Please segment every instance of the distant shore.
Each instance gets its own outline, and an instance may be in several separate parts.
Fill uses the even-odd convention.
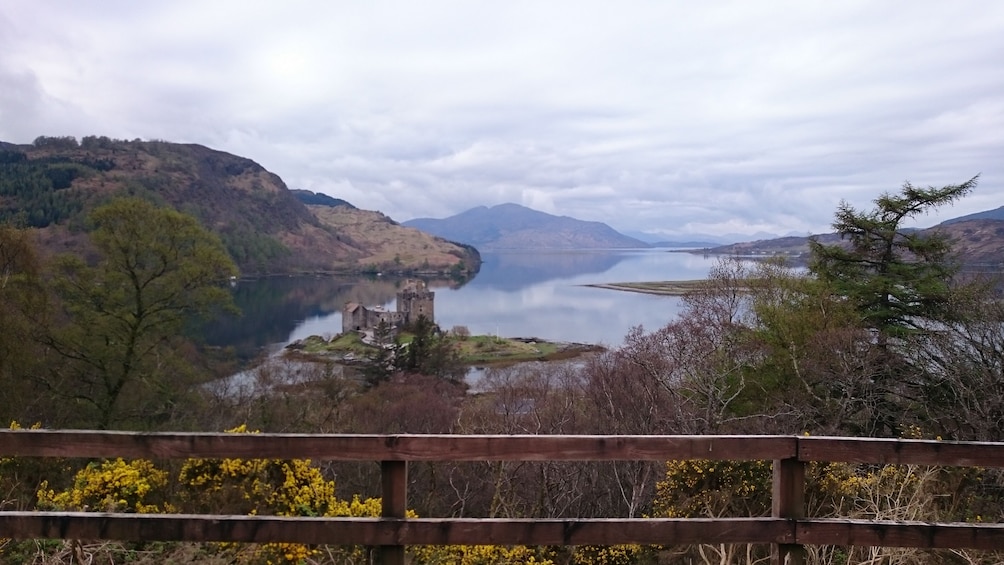
[[[673,296],[681,296],[695,290],[699,289],[707,280],[684,280],[682,281],[629,282],[615,283],[607,283],[591,284],[583,285],[590,287],[658,295]]]

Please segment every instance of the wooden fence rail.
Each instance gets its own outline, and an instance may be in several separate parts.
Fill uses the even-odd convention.
[[[379,546],[379,561],[388,564],[404,563],[406,545],[479,544],[516,545],[573,545],[737,543],[771,544],[773,563],[804,563],[806,545],[1004,549],[1004,524],[892,522],[805,517],[805,465],[812,461],[887,464],[1004,467],[1004,443],[988,443],[794,436],[704,436],[352,435],[163,433],[27,430],[0,430],[0,456],[175,458],[304,458],[333,461],[379,461],[382,467],[382,518],[331,518],[200,515],[163,515],[81,512],[0,512],[0,538],[30,539],[35,538],[179,541],[285,542]],[[542,461],[689,460],[773,460],[773,509],[771,517],[704,519],[475,519],[406,518],[408,461]]]

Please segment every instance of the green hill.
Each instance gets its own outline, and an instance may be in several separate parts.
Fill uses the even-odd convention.
[[[409,254],[406,260],[395,256],[382,262],[373,257],[385,257],[386,233],[379,242],[370,241],[365,233],[348,233],[315,214],[315,209],[330,207],[332,202],[342,202],[344,214],[365,213],[340,200],[316,194],[314,200],[322,206],[308,206],[277,176],[252,160],[193,144],[181,144],[162,141],[130,141],[88,136],[79,141],[71,137],[39,137],[32,145],[17,145],[0,142],[0,222],[12,222],[38,229],[41,242],[46,249],[85,251],[83,234],[86,215],[91,208],[118,194],[138,195],[197,217],[205,226],[219,235],[244,274],[259,274],[328,271],[344,272],[377,269],[404,271],[422,270],[448,272],[477,268],[481,260],[474,249],[434,238],[427,241],[429,254]],[[418,232],[392,223],[402,242]]]

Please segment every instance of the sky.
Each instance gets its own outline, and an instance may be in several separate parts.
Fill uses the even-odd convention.
[[[0,140],[28,144],[39,135],[155,139],[204,145],[253,159],[294,188],[324,193],[402,221],[418,217],[444,218],[474,207],[512,202],[553,214],[604,222],[621,231],[642,231],[670,238],[698,234],[748,236],[826,233],[841,202],[866,210],[882,192],[897,192],[906,181],[922,187],[958,184],[980,173],[979,188],[956,204],[911,222],[923,228],[948,218],[1004,206],[1004,3],[995,0],[783,1],[419,1],[91,0],[13,0],[0,3]]]

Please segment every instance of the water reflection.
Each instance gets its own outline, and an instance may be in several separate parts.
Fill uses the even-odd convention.
[[[716,259],[703,256],[655,250],[548,253],[485,253],[481,271],[464,286],[448,280],[427,280],[435,295],[436,320],[444,329],[464,325],[474,334],[495,334],[618,346],[633,325],[656,329],[673,319],[680,310],[679,298],[609,290],[582,286],[597,283],[704,279]],[[332,336],[341,330],[341,306],[349,300],[370,306],[394,307],[396,292],[403,280],[379,277],[351,279],[319,276],[304,276],[241,281],[234,291],[235,301],[244,314],[238,319],[220,320],[205,332],[210,344],[233,346],[244,359],[268,346],[280,346],[311,335]]]
[[[264,347],[281,346],[301,337],[337,333],[340,329],[342,304],[350,301],[371,305],[392,303],[402,280],[379,277],[340,277],[311,275],[305,276],[271,277],[253,280],[239,281],[232,290],[234,301],[241,313],[239,316],[221,315],[202,330],[205,341],[212,346],[233,347],[239,358],[248,359],[258,355]],[[428,282],[434,288],[458,287],[457,281],[433,279]],[[338,322],[333,331],[326,322],[312,330],[312,324],[319,320],[334,320]]]
[[[589,250],[587,251],[561,251],[534,253],[519,252],[484,254],[482,267],[478,275],[472,280],[470,284],[504,290],[517,290],[540,283],[587,274],[604,273],[629,257],[628,254]]]

